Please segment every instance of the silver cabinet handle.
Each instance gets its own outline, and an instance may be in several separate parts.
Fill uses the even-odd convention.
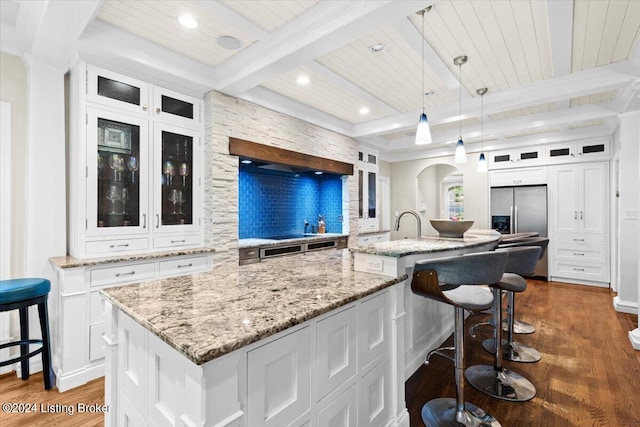
[[[171,244],[178,243],[185,243],[186,241],[186,239],[181,239],[183,240],[171,240]]]
[[[580,218],[582,221],[583,217],[583,211],[580,211]]]
[[[147,105],[143,105],[142,107],[143,111],[147,111],[148,110],[148,106]]]
[[[585,271],[584,268],[573,268],[574,271],[580,271],[584,272]]]
[[[574,256],[583,256],[586,254],[582,253],[573,253]]]
[[[116,272],[115,277],[127,276],[130,276],[135,275],[135,271],[130,271],[132,272],[124,273],[117,273]]]
[[[143,215],[143,229],[146,229],[146,222],[147,220],[146,213],[141,214]]]
[[[574,238],[573,240],[577,242],[584,242],[585,239],[580,239]]]
[[[156,214],[156,228],[159,228],[159,224],[160,220],[159,218],[159,214]]]
[[[119,244],[121,245],[110,244],[110,248],[121,247],[127,247],[129,246],[128,242],[127,244]]]
[[[156,114],[160,114],[161,112],[161,108],[156,108]]]
[[[577,211],[574,211],[574,219],[577,219]]]
[[[193,264],[191,263],[183,265],[178,265],[177,268],[189,268],[193,266]]]

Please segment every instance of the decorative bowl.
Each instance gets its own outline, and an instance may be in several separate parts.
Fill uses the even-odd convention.
[[[431,226],[436,229],[441,237],[454,238],[462,238],[464,233],[469,230],[474,223],[474,220],[459,220],[437,219],[430,219]]]

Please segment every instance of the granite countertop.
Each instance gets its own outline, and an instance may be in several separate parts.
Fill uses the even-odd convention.
[[[403,239],[385,242],[374,243],[363,246],[356,247],[349,249],[355,253],[361,253],[394,257],[402,257],[411,255],[451,250],[480,246],[492,242],[500,241],[501,234],[493,230],[474,230],[464,234],[462,238],[444,238],[437,236],[422,236],[421,239]]]
[[[49,259],[50,263],[54,266],[61,269],[84,267],[105,264],[155,259],[175,256],[194,255],[212,253],[216,250],[212,248],[194,248],[192,249],[184,249],[151,253],[130,255],[123,255],[107,257],[80,259],[70,256],[53,257]]]
[[[358,236],[365,236],[369,235],[387,233],[391,231],[392,230],[386,229],[381,229],[383,230],[367,231],[360,231],[358,232]]]
[[[337,250],[308,253],[266,260],[258,264],[235,266],[195,275],[170,278],[134,285],[105,289],[100,292],[117,307],[196,364],[204,363],[317,316],[405,280],[407,275],[395,278],[354,271],[352,254],[347,250]]]
[[[349,237],[349,234],[329,233],[323,233],[321,234],[312,234],[297,238],[285,239],[250,238],[244,239],[239,239],[239,248],[263,247],[272,246],[279,246],[283,244],[306,242],[316,240],[329,239],[341,237]]]

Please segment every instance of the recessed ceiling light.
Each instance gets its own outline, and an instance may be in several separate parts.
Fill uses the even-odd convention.
[[[321,171],[315,171],[314,173],[317,175],[321,175],[324,173]]]
[[[198,27],[198,22],[192,16],[188,15],[183,15],[178,18],[179,23],[183,26],[187,28],[193,29]]]
[[[303,74],[303,75],[298,76],[296,81],[298,85],[304,86],[310,83],[310,78],[306,75]]]
[[[369,45],[369,50],[373,53],[377,53],[381,52],[385,49],[384,45],[378,43],[370,46]]]
[[[359,110],[359,114],[362,115],[368,115],[370,113],[370,109],[367,107],[361,107]]]
[[[229,35],[222,35],[217,37],[216,41],[219,46],[225,49],[230,50],[236,50],[240,49],[243,45],[241,41],[237,38],[233,36]]]
[[[243,159],[242,161],[241,159],[241,163],[246,164],[251,164],[252,162],[252,161],[247,159]]]

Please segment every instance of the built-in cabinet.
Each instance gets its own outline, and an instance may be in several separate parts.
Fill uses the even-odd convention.
[[[378,197],[378,173],[379,169],[378,162],[378,153],[364,150],[358,152],[358,207],[359,229],[362,231],[373,231],[378,230],[379,226]]]
[[[121,311],[109,306],[107,340],[110,344],[105,398],[107,404],[113,404],[112,413],[107,416],[105,426],[135,425],[156,426],[176,425],[247,426],[255,427],[274,426],[365,426],[408,425],[408,417],[404,408],[404,393],[400,393],[403,402],[395,402],[397,387],[403,387],[404,379],[396,377],[391,365],[398,362],[392,334],[394,312],[390,291],[384,290],[377,293],[201,365],[196,365]],[[396,418],[402,413],[403,422]]]
[[[610,280],[609,261],[609,173],[607,161],[588,163],[560,165],[550,167],[550,191],[549,204],[551,235],[549,250],[550,254],[550,275],[552,280],[567,281],[577,281],[581,283],[608,286]]]
[[[175,248],[197,247],[203,244],[202,219],[203,205],[201,100],[123,75],[88,65],[80,61],[73,68],[70,76],[71,124],[70,179],[70,254],[78,258],[109,255],[116,253],[128,254]]]
[[[106,288],[150,281],[150,280],[198,273],[212,270],[211,254],[204,252],[175,256],[145,258],[134,261],[110,262],[93,262],[70,267],[56,268],[57,278],[50,294],[50,311],[53,365],[58,390],[63,392],[104,375],[106,345],[103,336],[105,334],[107,314],[105,308],[105,302],[99,291]]]

